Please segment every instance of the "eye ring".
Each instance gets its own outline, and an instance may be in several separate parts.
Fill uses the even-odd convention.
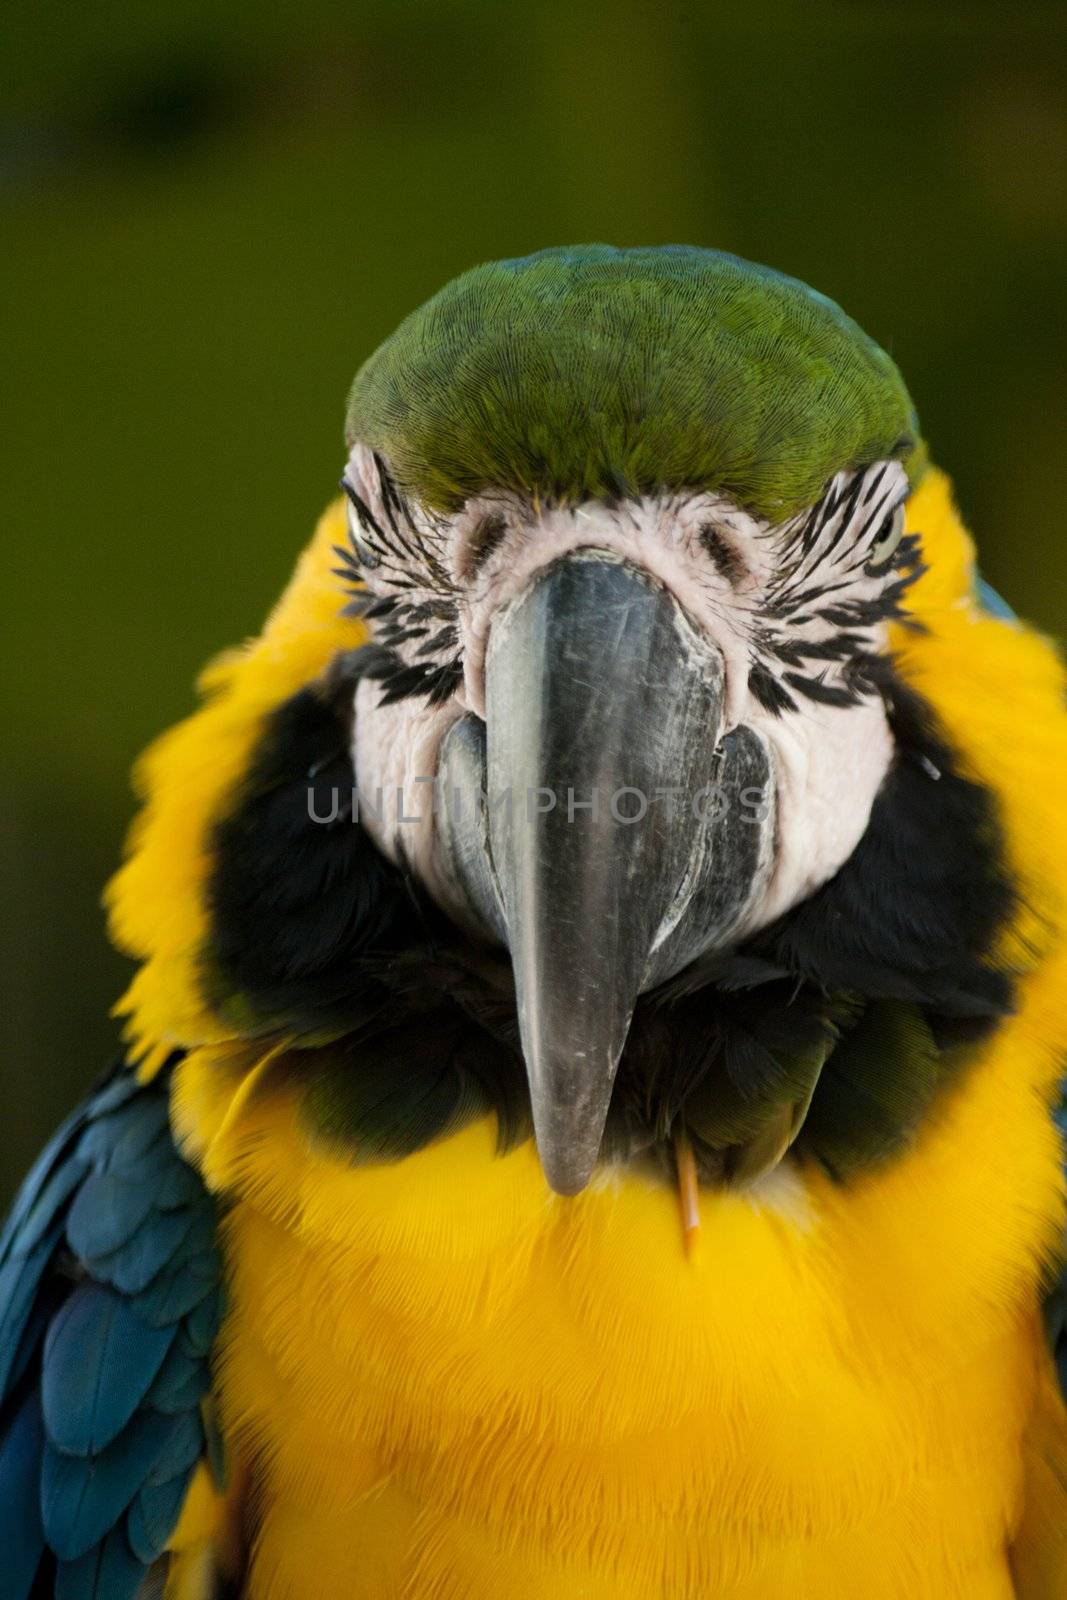
[[[905,530],[905,506],[900,502],[883,524],[878,536],[869,550],[867,560],[867,568],[868,572],[884,569],[898,548]]]

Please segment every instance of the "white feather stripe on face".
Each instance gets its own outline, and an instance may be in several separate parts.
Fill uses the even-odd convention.
[[[745,703],[748,645],[745,626],[731,626],[731,618],[740,621],[749,608],[748,595],[759,592],[769,554],[758,545],[758,525],[745,514],[707,495],[680,500],[674,497],[623,504],[617,510],[593,503],[572,508],[544,510],[534,525],[510,530],[484,568],[460,597],[460,613],[464,636],[464,682],[468,701],[476,711],[483,702],[485,653],[493,621],[543,568],[581,548],[602,550],[657,578],[722,651],[727,665],[727,699],[724,708],[724,733],[739,724]],[[744,564],[743,576],[733,585],[721,575],[701,546],[701,530],[714,519]],[[464,514],[475,526],[484,509],[475,503]],[[459,549],[467,530],[457,528]]]
[[[574,551],[597,550],[649,573],[671,593],[726,664],[723,734],[744,724],[762,737],[771,753],[778,799],[774,868],[741,933],[769,923],[832,876],[856,848],[893,755],[893,741],[880,695],[867,691],[834,705],[818,697],[847,697],[849,661],[832,657],[834,641],[850,637],[858,656],[884,652],[888,625],[870,609],[891,579],[870,563],[908,486],[902,467],[882,462],[862,473],[839,473],[816,508],[776,527],[758,520],[719,496],[682,493],[628,502],[540,508],[507,496],[479,496],[451,519],[429,517],[417,506],[404,506],[403,540],[366,578],[374,595],[398,594],[403,604],[448,603],[462,677],[446,703],[435,706],[416,696],[383,706],[379,684],[366,680],[358,690],[354,756],[361,794],[384,797],[384,817],[365,811],[364,822],[387,855],[404,858],[446,910],[466,921],[466,908],[438,847],[430,788],[444,733],[465,710],[484,717],[484,661],[493,626],[547,566]],[[382,485],[383,464],[358,445],[346,471],[388,539],[397,514],[395,489]],[[752,670],[764,661],[789,699],[790,709],[777,711],[752,689]],[[395,651],[403,664],[427,658],[422,642],[401,640]],[[427,551],[426,566],[404,553],[410,546]],[[794,686],[804,677],[814,681],[810,694]]]

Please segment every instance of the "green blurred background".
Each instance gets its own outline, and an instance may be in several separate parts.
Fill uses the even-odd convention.
[[[115,1047],[108,1009],[126,979],[124,963],[107,950],[98,899],[132,810],[126,773],[137,750],[191,705],[191,680],[206,655],[256,629],[339,476],[343,398],[354,368],[401,316],[452,275],[479,260],[577,240],[718,245],[795,273],[835,298],[895,355],[909,380],[929,437],[982,541],[986,574],[1025,613],[1057,633],[1067,625],[1067,416],[1062,307],[1067,279],[1067,12],[1062,4],[939,4],[934,0],[732,0],[701,6],[544,0],[347,1],[98,0],[94,6],[7,0],[0,114],[0,302],[4,309],[4,611],[3,876],[0,1192],[9,1189],[43,1137]]]

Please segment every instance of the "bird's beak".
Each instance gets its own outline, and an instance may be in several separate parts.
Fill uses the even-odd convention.
[[[582,550],[547,566],[493,624],[487,658],[485,723],[469,716],[451,730],[441,756],[445,792],[482,791],[480,810],[444,806],[446,840],[455,873],[483,921],[506,943],[511,955],[538,1149],[549,1184],[564,1195],[586,1186],[600,1149],[616,1071],[639,994],[725,940],[744,914],[768,853],[769,767],[762,743],[744,728],[721,740],[724,670],[721,654],[695,630],[673,597],[647,573],[602,552]],[[762,803],[741,803],[742,791],[762,796]]]

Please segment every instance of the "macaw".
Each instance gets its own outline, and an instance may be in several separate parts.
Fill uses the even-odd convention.
[[[260,636],[207,668],[201,708],[148,752],[138,776],[144,806],[108,897],[114,941],[135,958],[122,1057],[57,1134],[25,1182],[0,1243],[0,1592],[5,1600],[245,1597],[252,1600],[1054,1600],[1067,1594],[1067,1352],[1061,1073],[1067,1038],[1067,719],[1060,661],[981,581],[946,478],[929,461],[895,364],[835,304],[793,279],[711,249],[550,249],[467,271],[407,319],[360,369],[350,396],[343,483]]]

